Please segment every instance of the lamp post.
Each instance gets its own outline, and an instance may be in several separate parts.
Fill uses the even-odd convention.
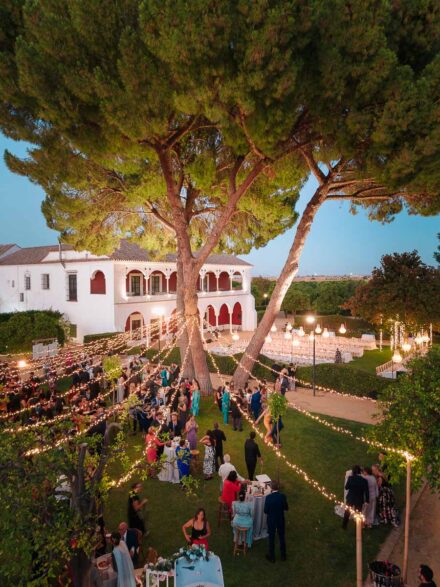
[[[267,307],[268,301],[268,294],[266,293],[263,294],[264,302],[265,307]]]

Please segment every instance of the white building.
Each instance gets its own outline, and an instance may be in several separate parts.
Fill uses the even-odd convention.
[[[168,255],[166,261],[151,261],[146,251],[126,241],[122,241],[119,249],[109,256],[99,256],[83,251],[76,251],[67,246],[49,246],[22,248],[16,245],[0,245],[0,313],[30,310],[56,310],[62,313],[71,324],[72,336],[81,342],[85,334],[128,331],[163,320],[165,325],[175,310],[176,302],[176,270],[175,255]],[[231,255],[212,255],[200,271],[198,302],[200,315],[205,317],[211,325],[223,329],[234,329],[253,330],[256,326],[256,315],[254,298],[251,294],[251,264]]]

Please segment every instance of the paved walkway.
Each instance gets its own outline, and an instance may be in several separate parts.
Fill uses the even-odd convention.
[[[373,424],[377,422],[377,418],[375,416],[379,410],[378,405],[374,402],[354,397],[341,396],[317,390],[314,397],[311,389],[297,387],[296,391],[290,391],[286,393],[288,401],[296,404],[300,407],[308,411],[368,424]]]

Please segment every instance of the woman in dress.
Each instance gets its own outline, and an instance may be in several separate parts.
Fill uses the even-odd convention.
[[[236,471],[232,470],[224,482],[221,497],[222,501],[227,504],[229,512],[232,512],[232,502],[236,501],[237,495],[241,488],[241,484],[238,480],[238,475]]]
[[[169,383],[169,379],[170,375],[168,368],[164,366],[160,373],[162,387],[168,387]]]
[[[186,429],[185,428],[187,418],[188,410],[188,400],[184,393],[181,391],[179,396],[177,409],[179,416],[179,422],[182,430]]]
[[[247,528],[246,539],[247,546],[249,549],[252,545],[253,533],[253,503],[244,501],[246,493],[244,491],[240,491],[238,500],[232,503],[232,511],[233,519],[231,524],[233,528],[234,541],[237,541],[238,535],[237,528]]]
[[[133,484],[131,490],[129,494],[128,505],[128,523],[130,528],[134,528],[140,530],[145,535],[145,525],[144,521],[142,517],[142,510],[148,500],[145,498],[141,500],[140,494],[142,487],[141,483],[138,482]]]
[[[385,477],[384,474],[378,465],[372,465],[372,472],[376,479],[379,490],[379,494],[377,500],[377,515],[381,524],[391,524],[395,527],[399,527],[399,520],[397,510],[395,504],[395,498],[394,493],[390,484]]]
[[[228,424],[228,420],[230,405],[230,395],[229,388],[225,387],[222,398],[222,406],[223,420],[225,424]]]
[[[263,419],[263,423],[266,429],[265,442],[272,442],[272,418],[270,412],[270,410],[267,406],[264,410],[256,420],[255,422],[256,426],[260,421],[262,419]]]
[[[223,387],[221,386],[219,386],[216,391],[215,394],[215,403],[217,403],[218,408],[221,412],[222,410],[222,405]]]
[[[198,426],[194,416],[195,415],[191,415],[185,426],[185,431],[189,445],[190,450],[197,450],[197,434]]]
[[[207,538],[211,535],[211,531],[209,523],[206,518],[206,513],[203,508],[199,508],[196,512],[194,518],[191,519],[182,526],[182,530],[186,540],[189,544],[204,545],[207,551],[209,550]],[[191,527],[191,536],[189,536],[187,530]]]
[[[211,480],[216,470],[215,463],[215,439],[211,431],[209,429],[206,434],[200,441],[205,447],[205,452],[203,464],[203,473],[206,480]]]
[[[191,412],[194,416],[198,416],[199,415],[200,407],[200,397],[201,393],[200,390],[200,386],[197,380],[193,378],[192,382],[191,391]]]
[[[164,446],[164,442],[160,441],[153,426],[150,426],[147,434],[145,438],[146,448],[146,455],[148,464],[152,464],[157,462],[157,450],[159,446]]]
[[[111,536],[111,541],[113,545],[112,558],[113,567],[117,574],[117,587],[136,587],[136,580],[134,572],[134,568],[132,560],[126,544],[121,540],[121,536],[119,532],[114,532]]]
[[[177,466],[179,473],[179,479],[181,482],[183,477],[188,477],[190,474],[190,467],[191,455],[190,448],[187,447],[185,440],[181,439],[179,445],[176,449]]]

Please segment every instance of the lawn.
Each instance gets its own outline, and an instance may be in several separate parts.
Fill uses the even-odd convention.
[[[353,359],[351,362],[347,363],[348,367],[361,370],[368,372],[372,374],[376,374],[376,367],[391,360],[392,354],[390,347],[384,347],[382,351],[378,349],[368,351],[364,351],[363,357]]]
[[[197,507],[204,506],[211,522],[213,534],[210,539],[210,548],[221,557],[226,586],[233,587],[256,584],[262,587],[281,585],[321,587],[351,587],[355,582],[355,529],[353,523],[345,533],[341,528],[341,520],[333,512],[333,504],[310,487],[291,470],[281,463],[280,468],[281,481],[290,506],[287,516],[287,535],[288,561],[271,564],[266,561],[267,540],[256,541],[246,558],[232,556],[232,531],[226,523],[217,529],[217,502],[219,485],[217,479],[201,481],[197,497],[187,497],[178,486],[151,479],[144,483],[143,494],[148,497],[147,518],[150,533],[144,546],[152,546],[163,556],[170,555],[184,543],[181,527],[193,514]],[[376,455],[367,453],[365,446],[322,426],[291,410],[285,419],[286,427],[282,435],[282,452],[342,499],[344,472],[355,463],[368,464],[375,462]],[[113,530],[125,518],[129,483],[122,487],[112,491],[105,512],[106,526]],[[246,476],[243,451],[243,445],[249,431],[235,432],[228,426],[222,426],[227,436],[225,451],[229,453],[239,472]],[[384,527],[364,532],[364,565],[374,558],[387,533]],[[221,417],[217,407],[210,401],[204,399],[199,420],[201,433]],[[277,457],[270,449],[263,447],[259,441],[264,460],[264,471],[274,478],[276,474]],[[139,435],[130,438],[130,454],[138,458],[144,445]],[[356,423],[333,419],[330,420],[359,432],[365,427]]]

